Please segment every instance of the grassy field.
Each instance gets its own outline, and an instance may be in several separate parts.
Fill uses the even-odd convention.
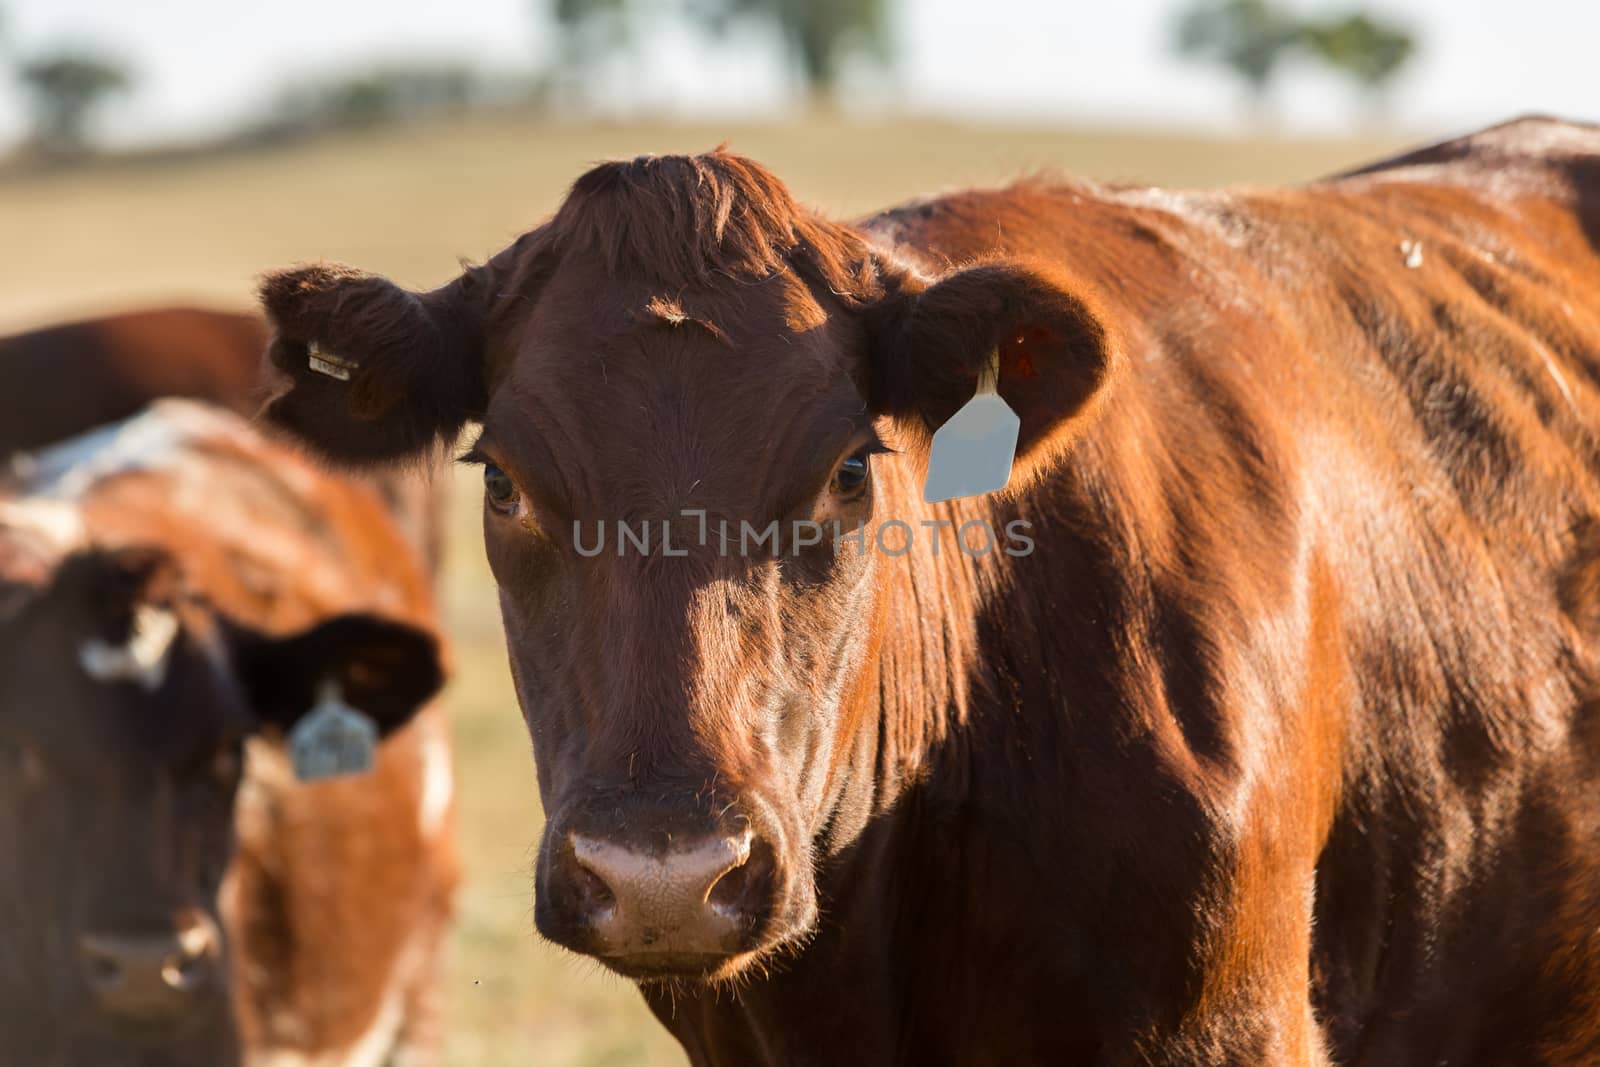
[[[803,201],[844,217],[942,189],[1051,169],[1096,177],[1194,185],[1292,180],[1317,176],[1383,153],[1395,143],[1214,141],[1140,134],[965,126],[919,121],[880,125],[821,120],[766,126],[549,125],[503,118],[444,128],[401,131],[228,158],[108,165],[73,173],[0,180],[0,332],[67,315],[172,299],[246,305],[258,271],[317,256],[347,260],[414,286],[432,286],[454,274],[459,257],[481,260],[554,209],[566,185],[594,160],[649,151],[698,151],[724,142],[773,166]],[[451,973],[450,1067],[589,1067],[682,1062],[628,986],[536,940],[532,929],[531,865],[540,825],[531,758],[507,675],[493,588],[478,542],[478,487],[465,470],[457,474],[444,605],[459,659],[450,699],[456,730],[463,845],[467,871]]]

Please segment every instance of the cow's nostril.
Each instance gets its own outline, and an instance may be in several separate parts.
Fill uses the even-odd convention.
[[[594,870],[580,862],[577,869],[576,879],[580,906],[585,913],[593,917],[598,917],[614,908],[616,901],[615,894],[602,877]]]
[[[143,1023],[169,1022],[182,1016],[183,1012],[217,981],[221,950],[220,933],[209,916],[192,917],[168,934],[87,933],[79,942],[83,980],[102,1009],[108,1014],[124,1021]]]
[[[191,992],[206,982],[210,975],[209,960],[205,949],[186,945],[165,960],[162,969],[162,978],[166,985],[178,992]]]
[[[740,905],[747,892],[749,879],[747,869],[741,866],[726,873],[712,888],[708,897],[708,903],[712,909],[729,918],[737,919],[742,916],[744,910]]]
[[[120,985],[124,979],[124,972],[120,963],[110,956],[97,954],[91,950],[85,952],[85,972],[92,987],[98,992],[108,992]]]
[[[747,841],[740,862],[725,873],[711,886],[706,901],[712,910],[726,919],[742,923],[752,923],[764,911],[771,894],[775,865],[772,849],[763,841],[755,842],[753,846]]]

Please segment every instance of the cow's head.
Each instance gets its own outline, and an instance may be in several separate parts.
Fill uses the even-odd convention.
[[[537,925],[546,936],[635,977],[723,977],[807,931],[818,915],[813,865],[871,801],[872,743],[878,727],[874,657],[884,626],[915,623],[882,618],[883,572],[897,564],[858,540],[831,537],[832,522],[847,532],[896,502],[903,515],[917,459],[883,454],[925,450],[928,433],[970,398],[989,353],[1000,351],[1002,391],[1023,419],[1018,476],[1025,479],[1065,443],[1113,367],[1112,348],[1088,290],[1043,264],[989,259],[931,278],[895,261],[860,234],[799,209],[772,175],[738,156],[720,153],[603,165],[580,179],[554,219],[442,289],[418,294],[349,268],[314,264],[267,277],[262,296],[277,331],[270,358],[290,379],[267,413],[335,458],[358,463],[400,458],[449,440],[470,420],[483,424],[470,456],[485,469],[484,525],[520,700],[534,746],[548,822],[538,867]]]
[[[150,1062],[226,1064],[234,1041],[224,975],[217,895],[233,844],[233,804],[242,769],[244,740],[259,730],[284,731],[315,703],[315,688],[330,678],[385,731],[403,723],[440,685],[441,670],[433,636],[405,625],[363,615],[341,615],[299,634],[273,638],[237,625],[185,592],[174,559],[157,549],[77,550],[24,581],[0,572],[0,911],[5,917],[7,947],[0,965],[0,1060],[59,1063],[135,1062],[132,1049],[152,1047]]]

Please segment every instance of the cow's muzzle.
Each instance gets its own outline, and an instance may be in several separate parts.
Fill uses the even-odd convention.
[[[717,822],[615,812],[608,820],[586,817],[557,821],[547,830],[540,867],[536,919],[540,931],[554,942],[601,960],[613,969],[634,978],[718,976],[771,939],[788,895],[774,834],[763,832],[746,817],[732,814]]]
[[[103,1014],[120,1023],[138,1026],[178,1024],[221,994],[221,932],[209,916],[197,912],[184,915],[171,929],[158,933],[99,932],[82,935],[79,945],[79,963],[86,986]]]

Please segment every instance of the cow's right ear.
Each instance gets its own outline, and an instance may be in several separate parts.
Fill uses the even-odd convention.
[[[369,716],[384,735],[404,725],[439,689],[446,678],[442,649],[434,634],[409,624],[360,612],[336,616],[297,634],[271,638],[228,623],[235,671],[260,721],[287,731],[316,704],[322,683],[336,681],[343,699]]]
[[[440,441],[450,442],[466,421],[480,416],[485,408],[483,314],[473,297],[474,279],[470,273],[439,289],[421,294],[406,290],[383,278],[337,264],[317,263],[268,274],[259,286],[262,305],[275,331],[267,359],[288,381],[264,408],[264,416],[333,459],[356,465],[414,456]]]

